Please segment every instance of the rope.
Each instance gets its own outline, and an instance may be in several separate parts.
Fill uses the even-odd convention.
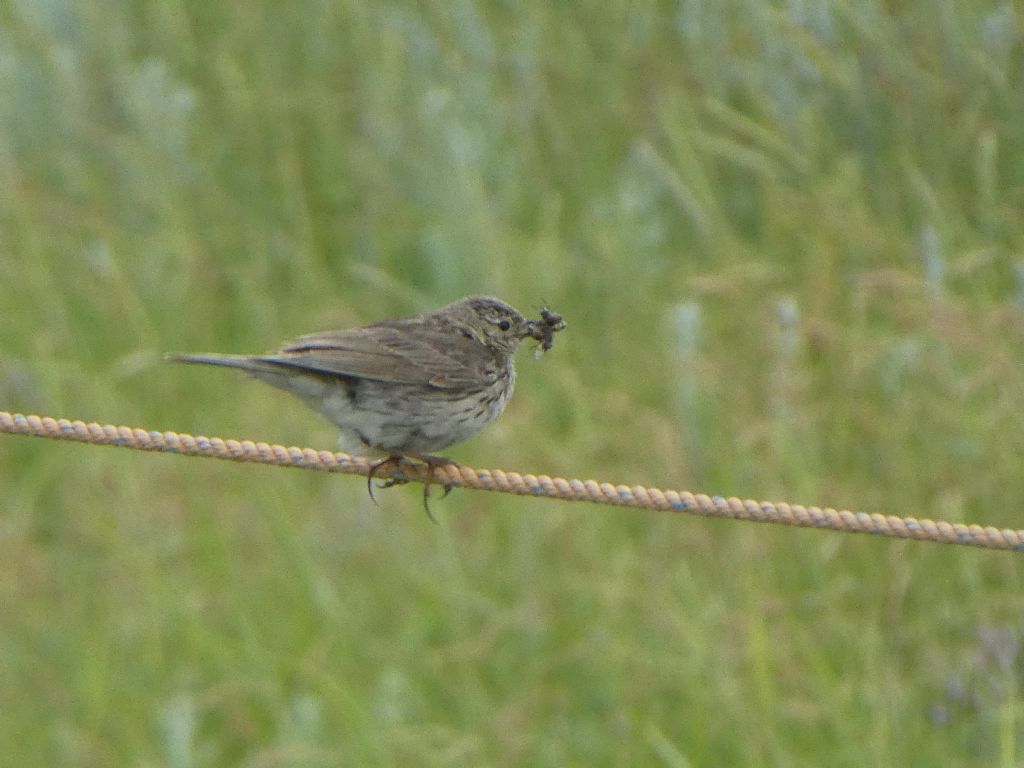
[[[763,502],[638,486],[629,486],[468,467],[455,464],[431,467],[421,464],[384,464],[374,474],[376,478],[438,483],[456,487],[635,508],[680,512],[705,516],[788,525],[1003,550],[1024,550],[1024,530],[1000,529],[993,527],[833,509],[784,503]],[[139,429],[0,411],[0,432],[187,455],[366,476],[376,464],[376,460],[340,453],[256,442]]]

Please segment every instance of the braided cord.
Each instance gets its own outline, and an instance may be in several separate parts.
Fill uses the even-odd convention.
[[[376,460],[347,454],[242,440],[225,439],[77,421],[0,412],[0,432],[169,453],[366,476],[373,469],[375,477],[444,484],[448,486],[611,505],[832,530],[1004,550],[1024,550],[1024,531],[968,524],[797,505],[730,498],[640,486],[630,486],[468,467],[456,464],[430,467],[419,463],[384,464],[374,470]]]

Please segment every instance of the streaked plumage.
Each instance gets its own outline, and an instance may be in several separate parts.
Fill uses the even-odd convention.
[[[496,298],[469,297],[434,311],[407,318],[387,320],[360,328],[307,335],[285,345],[279,352],[263,355],[183,354],[169,356],[173,360],[238,368],[273,386],[295,394],[337,426],[341,430],[340,449],[358,454],[371,450],[420,458],[472,437],[502,413],[512,393],[515,381],[513,354],[527,336],[542,341],[548,349],[553,331],[562,329],[564,322],[556,329],[549,320],[526,320],[520,312]]]

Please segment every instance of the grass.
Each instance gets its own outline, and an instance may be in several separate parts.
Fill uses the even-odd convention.
[[[331,447],[333,430],[284,396],[225,373],[165,366],[160,355],[171,350],[259,351],[300,333],[424,310],[469,293],[495,293],[526,311],[548,302],[571,324],[540,364],[522,354],[518,393],[501,421],[451,455],[467,463],[1022,528],[1024,289],[1024,62],[1021,20],[1010,3],[617,3],[574,6],[545,3],[174,3],[47,0],[0,7],[0,409]],[[1021,758],[1022,571],[1005,554],[459,492],[434,506],[442,525],[427,523],[415,488],[382,492],[378,510],[359,481],[10,438],[0,440],[4,503],[0,517],[0,738],[7,760],[24,766],[543,765],[1015,765]]]

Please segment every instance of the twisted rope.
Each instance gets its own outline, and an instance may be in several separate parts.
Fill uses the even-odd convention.
[[[730,498],[640,486],[629,486],[468,467],[455,464],[430,468],[421,464],[384,465],[375,472],[375,477],[439,483],[464,488],[636,508],[682,512],[697,515],[789,525],[1004,550],[1024,550],[1024,531],[896,516]],[[366,476],[376,461],[343,453],[254,442],[139,429],[0,411],[0,432],[135,449]]]

